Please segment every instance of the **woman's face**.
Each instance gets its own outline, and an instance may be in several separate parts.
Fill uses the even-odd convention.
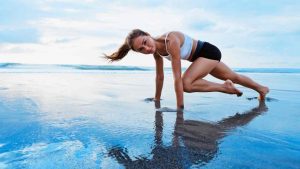
[[[139,36],[133,40],[133,49],[138,52],[145,54],[151,54],[155,53],[156,49],[155,42],[150,36]]]

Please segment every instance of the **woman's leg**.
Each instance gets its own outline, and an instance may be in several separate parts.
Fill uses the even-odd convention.
[[[241,95],[241,92],[237,89],[235,88],[233,84],[230,80],[225,80],[227,81],[223,84],[216,83],[201,79],[210,73],[219,63],[219,61],[209,59],[201,57],[197,59],[196,59],[185,72],[182,79],[183,79],[183,83],[184,91],[187,92],[215,92],[215,91],[224,93]]]
[[[256,91],[260,94],[260,99],[263,100],[264,100],[266,95],[269,91],[268,87],[263,86],[257,83],[248,77],[234,72],[226,65],[222,62],[221,62],[209,73],[213,76],[219,79],[224,80],[229,79],[233,81],[233,82],[241,85],[252,89]]]

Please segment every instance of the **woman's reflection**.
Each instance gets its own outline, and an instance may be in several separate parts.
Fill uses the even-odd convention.
[[[173,135],[172,146],[164,146],[162,141],[163,131],[163,119],[162,112],[156,111],[155,114],[155,133],[154,146],[151,153],[152,155],[151,159],[145,158],[136,158],[132,159],[128,154],[126,148],[118,147],[114,147],[109,150],[109,156],[113,157],[121,164],[128,168],[173,168],[171,169],[180,168],[188,168],[194,164],[205,164],[213,158],[218,151],[218,141],[227,135],[227,131],[246,124],[262,113],[267,111],[267,108],[264,102],[259,102],[258,106],[246,112],[225,118],[216,123],[211,123],[202,121],[190,120],[184,120],[183,112],[177,112],[175,127]],[[160,109],[160,102],[155,102],[155,107]]]

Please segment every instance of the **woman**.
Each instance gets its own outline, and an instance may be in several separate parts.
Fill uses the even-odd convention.
[[[127,36],[124,44],[117,51],[110,55],[105,55],[105,58],[111,61],[118,61],[125,57],[130,50],[145,54],[153,54],[156,64],[156,90],[154,100],[160,100],[164,77],[163,70],[163,61],[162,57],[164,57],[171,61],[173,73],[177,104],[177,109],[182,110],[184,107],[184,103],[183,92],[221,92],[241,96],[242,92],[236,88],[233,83],[236,83],[254,90],[258,92],[261,100],[264,100],[266,95],[269,91],[268,87],[263,86],[255,82],[248,77],[235,73],[221,61],[221,52],[217,47],[207,42],[197,41],[182,33],[173,31],[155,38],[151,37],[150,34],[139,29],[134,29]],[[192,63],[184,73],[182,76],[181,71],[181,59],[190,61]],[[223,84],[208,81],[203,79],[208,74],[225,81]]]

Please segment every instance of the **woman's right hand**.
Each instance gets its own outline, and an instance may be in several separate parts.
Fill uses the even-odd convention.
[[[160,101],[162,99],[158,98],[145,98],[144,101],[146,102],[150,102],[155,101],[153,102],[157,101]]]
[[[177,109],[166,107],[160,107],[162,108],[157,108],[156,111],[163,112],[181,112],[184,110],[180,108],[181,109]]]

